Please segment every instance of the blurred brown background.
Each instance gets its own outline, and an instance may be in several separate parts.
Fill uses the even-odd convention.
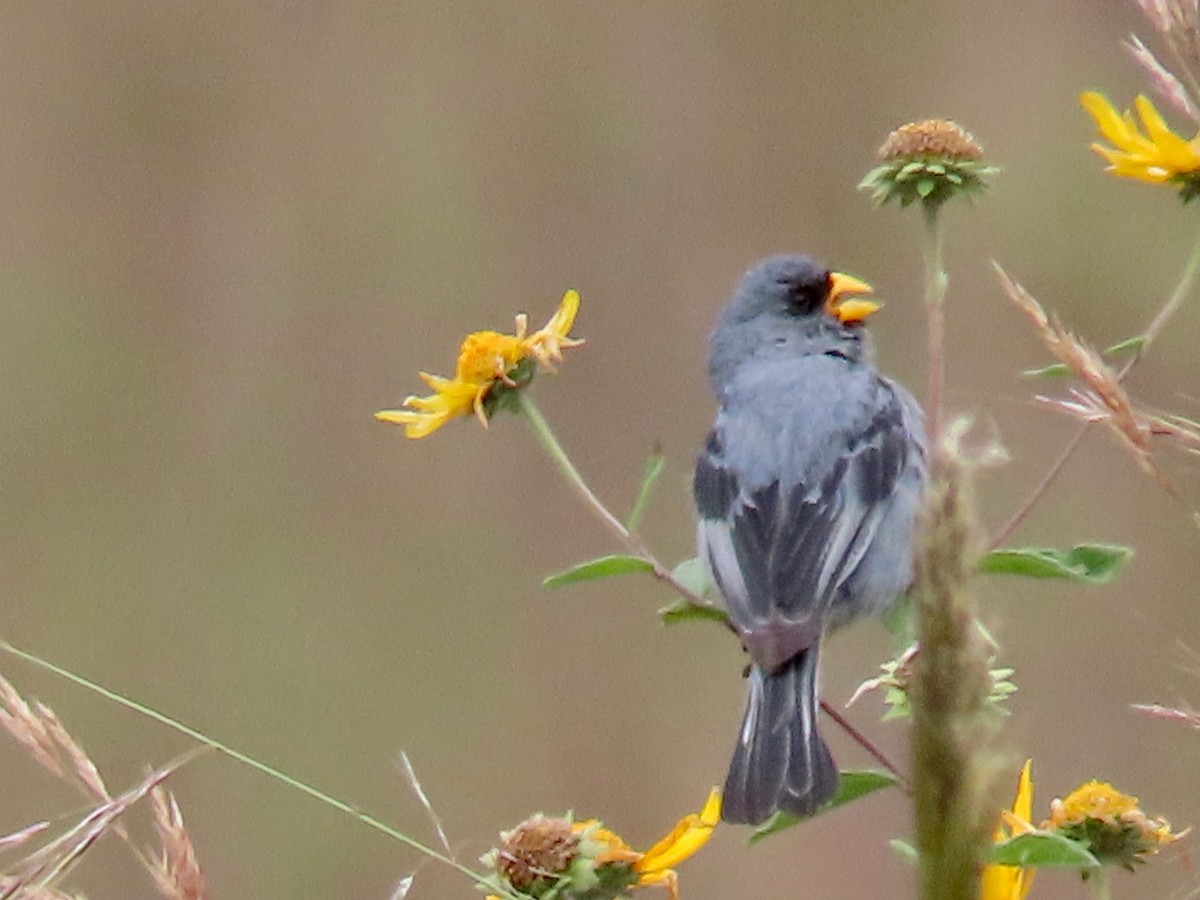
[[[576,808],[645,847],[722,778],[743,704],[739,647],[716,627],[660,628],[653,612],[670,597],[636,577],[547,594],[543,574],[616,548],[560,481],[519,420],[457,424],[418,444],[370,417],[420,387],[415,371],[447,372],[465,331],[507,327],[522,309],[540,326],[569,285],[584,295],[577,331],[589,340],[535,394],[596,490],[625,510],[652,442],[661,441],[670,461],[645,531],[669,560],[691,554],[690,465],[713,411],[702,369],[712,315],[747,264],[771,252],[802,248],[872,281],[890,305],[874,326],[883,366],[914,388],[922,383],[918,215],[876,210],[854,188],[888,129],[915,116],[952,115],[973,130],[1005,172],[974,210],[950,209],[952,407],[997,430],[1015,458],[979,485],[982,520],[1000,523],[1062,445],[1072,424],[1035,404],[1016,372],[1046,359],[1031,331],[998,290],[987,263],[993,257],[1100,345],[1136,333],[1174,286],[1197,224],[1169,193],[1102,177],[1077,92],[1097,87],[1126,104],[1145,82],[1117,45],[1133,29],[1151,39],[1132,2],[628,2],[60,3],[7,3],[0,15],[0,487],[3,636],[114,687],[428,838],[428,823],[393,764],[405,748],[466,862],[529,811]],[[1039,808],[1089,777],[1109,778],[1179,825],[1200,823],[1200,737],[1130,712],[1131,702],[1200,702],[1200,679],[1175,641],[1200,649],[1200,537],[1184,510],[1200,505],[1200,480],[1187,460],[1173,468],[1187,502],[1172,503],[1098,430],[1017,542],[1099,539],[1135,543],[1139,556],[1116,586],[1098,590],[1011,581],[981,582],[982,604],[1022,685],[1002,739],[1013,761],[1034,755]],[[343,815],[223,758],[205,756],[173,781],[215,891],[224,898],[383,898],[419,859]],[[749,851],[730,828],[681,871],[685,899],[910,896],[910,873],[886,845],[908,831],[905,800],[883,794]],[[10,658],[0,672],[56,709],[118,787],[189,746],[177,735]],[[1196,416],[1198,297],[1135,374],[1138,397]],[[7,740],[0,741],[0,832],[77,809],[78,801]],[[889,652],[883,629],[865,624],[835,639],[827,656],[826,694],[842,700]],[[153,896],[125,849],[109,841],[90,853],[74,882],[93,898]],[[1114,885],[1116,897],[1194,897],[1196,872],[1168,859]],[[459,875],[420,865],[413,898],[472,897]],[[865,701],[853,719],[903,760],[906,726],[877,724],[877,701]],[[1031,896],[1085,896],[1070,877],[1047,875]],[[865,755],[829,728],[841,764],[862,767]]]

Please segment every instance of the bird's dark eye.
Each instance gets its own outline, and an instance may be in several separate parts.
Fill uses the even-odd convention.
[[[794,279],[779,279],[778,284],[786,290],[786,301],[788,312],[797,315],[806,315],[819,311],[823,306],[827,293],[827,286],[823,283],[814,283],[809,280],[798,281]]]

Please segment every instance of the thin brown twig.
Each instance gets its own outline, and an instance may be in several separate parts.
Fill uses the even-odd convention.
[[[867,737],[860,732],[831,704],[824,700],[820,700],[820,708],[857,743],[898,780],[903,790],[911,795],[911,786],[908,780],[883,752],[876,747]]]

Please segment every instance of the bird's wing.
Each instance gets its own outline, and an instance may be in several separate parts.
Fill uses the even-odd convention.
[[[904,469],[913,464],[915,444],[903,403],[890,386],[876,380],[873,400],[853,420],[814,438],[812,417],[784,415],[781,438],[787,444],[805,444],[804,455],[823,457],[818,461],[789,459],[788,453],[774,453],[780,463],[773,473],[738,449],[738,430],[757,426],[725,411],[720,415],[697,465],[693,490],[701,517],[699,529],[701,551],[726,602],[731,617],[756,662],[771,671],[819,640],[825,613],[838,598],[875,540],[877,529],[893,501]],[[788,435],[789,421],[793,429],[809,429],[809,433]]]

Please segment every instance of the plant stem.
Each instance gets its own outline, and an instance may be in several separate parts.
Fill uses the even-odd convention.
[[[965,469],[951,450],[944,448],[925,495],[915,573],[919,651],[915,659],[910,697],[912,708],[912,774],[916,842],[919,855],[920,900],[971,900],[979,895],[979,873],[989,839],[991,816],[987,808],[986,744],[995,726],[995,712],[987,705],[991,684],[987,648],[978,628],[969,583],[973,571],[971,504]]]
[[[1121,371],[1122,379],[1141,358],[1150,345],[1155,340],[1177,311],[1190,292],[1200,266],[1200,234],[1198,234],[1179,281],[1168,300],[1154,317],[1143,333],[1145,341]]]
[[[1166,302],[1157,312],[1142,334],[1144,342],[1118,372],[1118,381],[1123,381],[1142,358],[1145,352],[1166,326],[1190,293],[1200,267],[1200,234],[1198,234],[1179,281]],[[1093,423],[1085,420],[1079,427],[1042,478],[1011,517],[995,534],[989,542],[989,549],[994,549],[1006,542],[1023,522],[1048,490],[1073,456]]]
[[[676,591],[692,605],[707,608],[711,607],[704,599],[690,590],[675,578],[671,571],[652,554],[642,540],[619,520],[597,496],[583,478],[554,434],[548,423],[526,391],[519,391],[516,396],[518,408],[564,477],[585,503],[626,549],[629,553],[650,563],[653,575]]]
[[[906,792],[911,793],[911,786],[908,780],[883,752],[876,747],[867,737],[860,732],[833,706],[824,700],[820,700],[820,707],[834,722],[846,732],[848,736],[862,747],[891,774],[897,779]]]
[[[390,825],[350,804],[305,783],[287,774],[152,708],[5,641],[0,640],[0,649],[89,691],[167,727],[248,767],[254,769],[343,813],[432,859],[449,866],[466,875],[477,885],[484,885],[483,877],[465,866],[412,838]]]
[[[584,502],[613,533],[630,553],[650,563],[653,575],[676,591],[691,605],[711,609],[712,606],[677,580],[669,569],[657,560],[637,535],[631,531],[608,509],[587,484],[559,442],[539,409],[525,390],[516,393],[518,408],[564,476]],[[904,781],[896,766],[828,704],[822,702],[822,708],[855,741],[892,773]],[[735,630],[728,621],[729,630]]]
[[[979,874],[989,837],[990,820],[986,800],[987,776],[982,758],[995,721],[987,701],[991,684],[987,649],[979,633],[970,589],[973,519],[968,473],[945,437],[942,406],[945,380],[945,300],[949,281],[943,258],[943,237],[938,204],[924,204],[924,256],[928,370],[925,416],[931,466],[920,521],[914,580],[919,648],[910,693],[912,705],[912,784],[920,900],[974,900],[981,890]]]
[[[948,285],[948,279],[943,260],[943,231],[940,224],[939,205],[926,203],[923,207],[925,226],[924,243],[925,301],[927,324],[927,361],[928,371],[925,409],[927,437],[933,453],[935,468],[940,454],[941,437],[942,402],[944,383],[944,303]]]

